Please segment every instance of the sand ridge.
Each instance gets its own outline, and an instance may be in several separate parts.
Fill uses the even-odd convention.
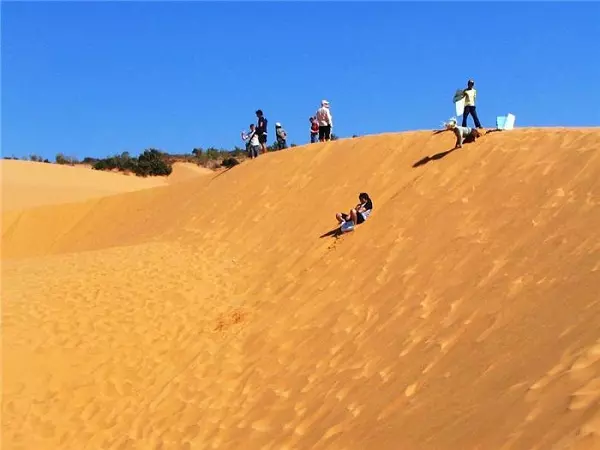
[[[191,163],[173,163],[173,172],[167,177],[139,177],[132,174],[126,174],[115,172],[97,171],[88,166],[74,166],[42,163],[29,161],[13,160],[0,160],[0,167],[2,194],[2,211],[16,211],[44,205],[52,205],[85,201],[89,199],[95,199],[110,195],[163,186],[170,184],[190,181],[197,177],[215,173],[210,170]]]
[[[455,143],[451,133],[417,132],[343,140],[266,155],[220,174],[162,187],[73,204],[45,206],[3,216],[3,448],[334,448],[525,448],[596,448],[600,443],[599,413],[600,335],[600,243],[599,130],[528,129],[489,134],[476,143],[413,167],[418,160],[445,152]],[[335,226],[333,214],[354,204],[359,191],[369,191],[375,207],[370,220],[339,240],[318,237]]]

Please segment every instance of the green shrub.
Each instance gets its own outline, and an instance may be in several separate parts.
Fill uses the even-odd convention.
[[[137,164],[135,167],[134,171],[137,175],[144,176],[169,176],[172,172],[172,165],[165,160],[165,154],[155,149],[146,149],[137,159]]]
[[[74,157],[70,157],[66,156],[62,153],[58,153],[55,158],[55,162],[58,164],[63,165],[72,165],[77,164],[80,162]]]

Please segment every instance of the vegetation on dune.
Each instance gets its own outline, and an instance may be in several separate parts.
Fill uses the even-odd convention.
[[[244,148],[236,146],[231,150],[220,148],[210,147],[206,149],[200,148],[194,148],[190,154],[170,154],[154,148],[145,149],[138,157],[131,156],[129,152],[124,152],[104,158],[85,157],[81,161],[76,158],[60,153],[56,154],[54,163],[62,165],[90,165],[94,170],[111,171],[116,171],[133,174],[144,177],[151,176],[168,176],[172,171],[172,165],[177,162],[184,162],[193,163],[214,170],[221,168],[231,168],[248,158]],[[20,158],[14,156],[4,156],[3,159],[12,160],[28,160],[37,162],[52,163],[48,159],[44,159],[38,155],[33,154],[28,157]],[[280,151],[277,147],[277,143],[275,142],[267,147],[269,152]],[[336,141],[339,137],[332,134],[331,139]],[[288,148],[297,147],[293,142]]]

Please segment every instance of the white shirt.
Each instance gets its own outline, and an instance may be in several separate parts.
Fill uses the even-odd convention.
[[[316,117],[319,124],[319,126],[325,126],[329,125],[333,126],[332,120],[332,116],[330,112],[329,108],[323,106],[323,107],[319,108],[316,114]]]
[[[252,132],[249,132],[249,134],[243,133],[242,136],[243,140],[247,141],[251,134],[252,136],[249,143],[249,144],[254,146],[258,146],[260,145],[258,136],[256,132],[256,131]]]

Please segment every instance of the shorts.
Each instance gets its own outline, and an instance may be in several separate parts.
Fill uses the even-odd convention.
[[[322,140],[329,140],[331,137],[331,127],[332,126],[329,125],[325,126],[319,126],[319,139]]]
[[[357,212],[357,224],[360,224],[364,222],[365,220],[365,218],[361,212]],[[351,218],[348,214],[342,213],[341,216],[344,221],[350,221],[351,219]]]
[[[266,144],[267,142],[267,134],[263,134],[258,136],[259,142],[261,144]]]

